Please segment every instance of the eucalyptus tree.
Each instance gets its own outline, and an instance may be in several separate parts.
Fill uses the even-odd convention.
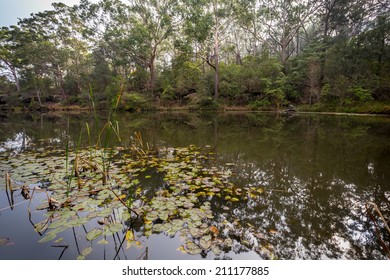
[[[177,17],[175,10],[177,0],[164,0],[160,1],[154,0],[129,0],[130,9],[132,12],[132,16],[130,19],[132,26],[128,39],[128,41],[134,48],[131,53],[138,64],[148,69],[149,79],[147,87],[151,92],[155,92],[157,75],[156,66],[156,62],[160,57],[164,45],[173,34]]]
[[[23,66],[20,70],[26,81],[30,81],[30,88],[32,86],[37,93],[38,99],[40,102],[40,94],[48,93],[53,94],[60,93],[63,99],[67,99],[68,93],[66,89],[66,76],[72,75],[77,85],[76,88],[80,88],[81,78],[81,72],[88,71],[84,68],[88,51],[87,46],[81,35],[82,29],[79,19],[74,13],[72,8],[60,3],[55,3],[52,10],[32,14],[29,18],[22,19],[18,23],[20,38],[15,40]],[[53,84],[57,90],[57,93],[52,91]]]
[[[257,0],[243,0],[238,2],[236,9],[239,16],[239,21],[243,29],[250,33],[255,40],[259,42],[256,46],[261,46],[268,49],[273,53],[277,54],[285,70],[288,59],[295,53],[299,53],[299,46],[300,32],[305,33],[305,30],[311,22],[315,12],[319,7],[318,1],[308,0],[303,1],[287,0],[267,0],[263,1]]]
[[[191,0],[182,0],[181,2],[184,7],[182,10],[184,12],[185,24],[185,34],[193,39],[193,43],[200,45],[202,52],[198,52],[197,55],[207,63],[214,71],[214,98],[218,100],[219,92],[220,70],[220,56],[221,46],[227,37],[229,29],[233,22],[234,13],[233,12],[234,1],[230,0],[219,0],[207,1],[203,0],[199,1]]]
[[[20,94],[21,90],[19,78],[18,68],[20,65],[20,60],[17,53],[17,48],[14,41],[15,33],[18,32],[18,28],[16,26],[12,26],[9,28],[4,26],[0,31],[0,69],[2,69],[3,74],[8,78],[10,74],[13,81],[14,81],[17,92]]]

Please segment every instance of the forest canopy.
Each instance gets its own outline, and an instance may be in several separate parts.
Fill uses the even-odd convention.
[[[390,103],[390,0],[307,0],[301,1],[269,0],[128,0],[102,0],[97,3],[81,0],[78,5],[68,6],[62,3],[53,3],[53,9],[33,14],[28,18],[22,19],[15,25],[0,28],[0,102],[9,105],[41,106],[47,103],[55,103],[87,105],[92,94],[100,108],[108,108],[119,91],[122,96],[121,105],[123,109],[149,108],[153,104],[172,104],[189,105],[200,108],[222,103],[231,106],[248,106],[253,109],[280,108],[289,104],[325,105],[336,107],[347,107],[373,102]]]

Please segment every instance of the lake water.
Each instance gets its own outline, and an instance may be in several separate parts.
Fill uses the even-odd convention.
[[[148,218],[146,212],[137,219],[122,218],[123,208],[113,196],[110,201],[116,202],[117,208],[103,218],[110,222],[99,220],[99,214],[110,202],[104,202],[92,209],[91,205],[67,210],[66,206],[53,210],[43,209],[38,206],[51,194],[51,190],[36,192],[32,199],[24,199],[20,189],[25,185],[31,192],[36,185],[44,189],[55,184],[47,172],[45,181],[34,181],[31,176],[24,180],[16,178],[16,173],[34,173],[29,166],[37,160],[44,167],[46,151],[56,151],[61,166],[65,166],[65,149],[74,151],[98,142],[99,130],[107,121],[105,113],[97,119],[88,114],[0,114],[0,259],[75,259],[79,257],[89,259],[279,259],[385,259],[389,258],[390,236],[383,221],[373,205],[377,206],[387,223],[390,219],[390,117],[343,116],[308,114],[298,114],[291,116],[260,113],[206,113],[168,112],[164,113],[117,114],[112,122],[116,133],[108,144],[126,152],[142,137],[143,148],[153,151],[166,150],[193,145],[209,155],[207,173],[211,171],[225,179],[234,190],[228,198],[226,194],[218,195],[218,177],[212,177],[214,187],[204,195],[197,189],[193,204],[186,200],[164,218]],[[160,200],[169,201],[172,189],[181,187],[168,182],[163,172],[159,172],[149,167],[138,172],[137,186],[146,205],[158,196]],[[151,226],[167,224],[184,220],[178,231],[165,228],[145,234]],[[49,231],[64,225],[62,215],[69,212],[74,216],[67,221],[84,220],[55,233]],[[200,212],[192,222],[199,222],[199,228],[194,229],[189,226],[191,220],[183,219],[186,208]],[[111,234],[102,234],[101,227],[109,227],[113,219],[120,229]],[[6,173],[10,175],[14,188],[11,202],[10,193],[5,191]],[[15,166],[15,160],[25,155],[32,159],[24,166]],[[48,242],[42,242],[42,237],[53,235]],[[46,220],[45,230],[36,226]],[[126,201],[133,195],[123,191]],[[80,197],[78,201],[83,204],[87,200]],[[204,229],[204,236],[197,232]],[[131,200],[134,205],[141,202]],[[234,194],[238,199],[229,198]]]

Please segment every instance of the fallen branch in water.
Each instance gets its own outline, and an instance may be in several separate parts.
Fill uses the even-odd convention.
[[[372,202],[367,202],[365,205],[367,213],[370,219],[373,221],[375,228],[376,233],[378,237],[380,243],[382,247],[386,252],[388,256],[389,260],[390,258],[390,250],[389,248],[383,239],[382,239],[378,224],[377,224],[376,220],[370,211],[370,206],[372,206],[379,216],[383,222],[386,228],[390,235],[390,229],[385,219],[380,210],[376,204]]]
[[[390,235],[390,229],[389,225],[388,225],[386,220],[382,214],[380,210],[376,204],[372,202],[368,202],[367,204],[366,202],[366,209],[368,210],[370,205],[373,206],[374,209],[378,214],[382,220],[386,228]]]

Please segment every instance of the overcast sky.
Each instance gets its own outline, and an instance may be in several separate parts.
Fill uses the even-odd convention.
[[[51,0],[0,0],[0,26],[8,26],[16,24],[19,18],[24,18],[29,17],[31,13],[34,13],[46,10],[51,10],[52,8],[51,4],[55,2],[61,2],[69,6],[76,4],[80,1],[78,0],[59,0],[55,1]],[[94,0],[90,2],[97,2],[97,0]]]

